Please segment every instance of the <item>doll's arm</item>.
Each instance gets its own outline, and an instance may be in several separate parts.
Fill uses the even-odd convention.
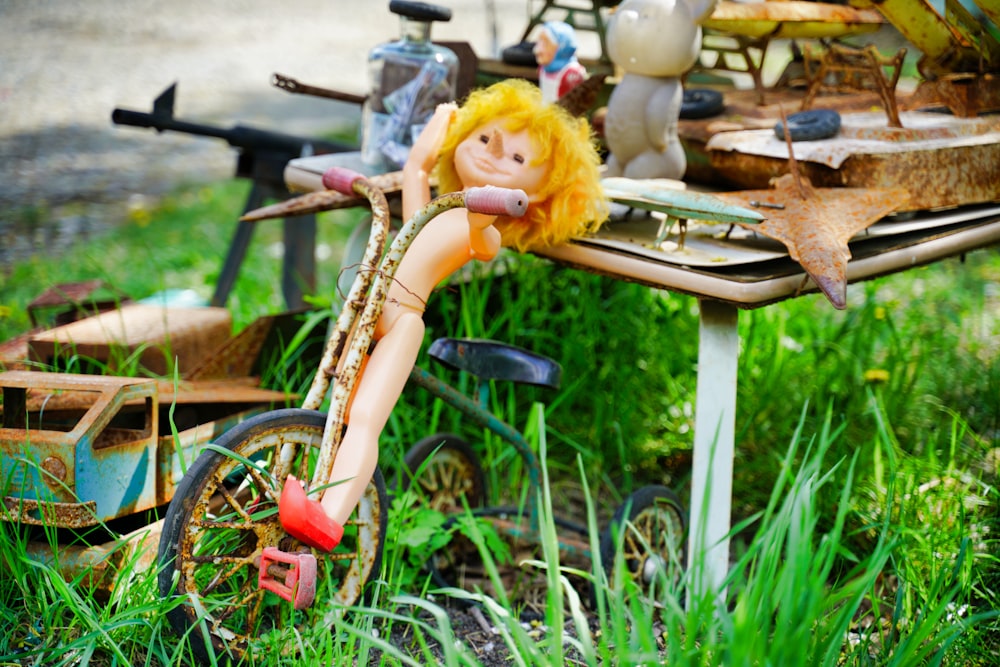
[[[442,104],[437,107],[433,116],[421,132],[411,149],[403,170],[402,197],[403,220],[407,220],[431,199],[430,194],[429,177],[436,163],[446,134],[457,107],[453,104]]]

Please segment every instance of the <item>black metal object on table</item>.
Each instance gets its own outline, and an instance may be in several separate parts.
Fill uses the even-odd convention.
[[[260,208],[269,200],[282,200],[292,196],[284,182],[284,168],[290,160],[308,155],[334,153],[356,150],[355,146],[332,141],[298,136],[263,130],[240,124],[225,129],[174,118],[175,82],[154,99],[152,112],[142,112],[118,108],[113,110],[111,119],[116,124],[154,129],[158,132],[169,131],[222,139],[239,150],[235,172],[236,177],[249,179],[253,184],[242,213]],[[284,240],[285,253],[282,272],[282,292],[289,309],[304,306],[303,292],[316,286],[314,251],[316,224],[314,215],[284,221]],[[211,306],[223,306],[231,292],[253,235],[254,223],[239,221],[230,245],[211,302]]]

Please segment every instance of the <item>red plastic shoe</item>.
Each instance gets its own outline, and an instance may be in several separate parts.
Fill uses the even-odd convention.
[[[279,519],[282,526],[287,533],[303,543],[320,551],[331,552],[340,542],[343,535],[343,527],[327,516],[319,502],[308,498],[302,486],[293,476],[288,475],[279,502]]]

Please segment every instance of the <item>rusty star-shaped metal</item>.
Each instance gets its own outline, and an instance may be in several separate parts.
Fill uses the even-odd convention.
[[[808,179],[793,172],[775,179],[770,190],[738,191],[716,194],[719,198],[730,203],[765,210],[767,218],[761,223],[750,225],[739,223],[742,227],[774,239],[785,245],[792,259],[799,263],[835,308],[846,308],[846,267],[851,255],[847,242],[857,234],[898,209],[910,197],[904,188],[869,189],[863,188],[814,188]]]

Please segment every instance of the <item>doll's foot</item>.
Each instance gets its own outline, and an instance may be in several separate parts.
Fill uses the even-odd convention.
[[[340,543],[343,533],[343,527],[331,518],[327,516],[319,502],[308,498],[301,484],[290,474],[286,480],[279,502],[279,519],[282,526],[289,535],[307,545],[323,552],[330,552]]]

